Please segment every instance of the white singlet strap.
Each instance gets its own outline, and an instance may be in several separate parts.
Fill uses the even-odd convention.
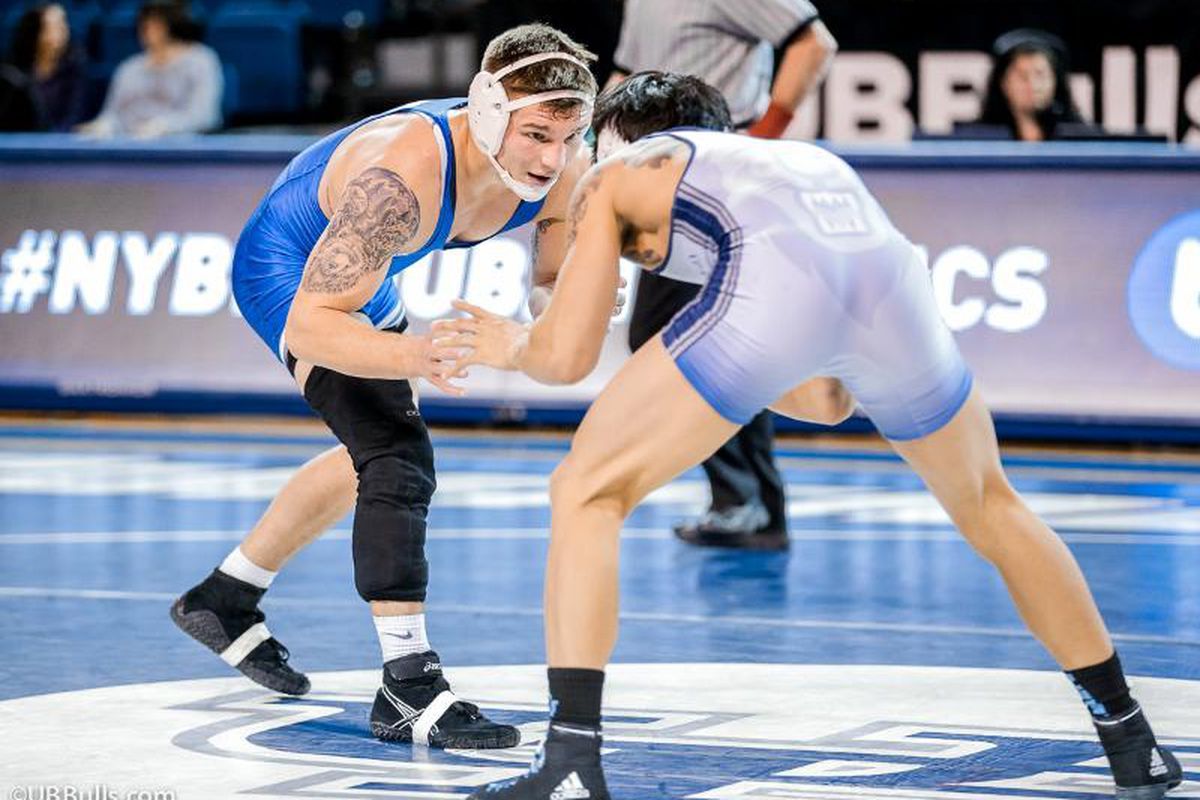
[[[257,646],[272,636],[264,622],[260,622],[250,627],[227,647],[220,655],[221,659],[230,665],[235,667]]]
[[[431,730],[444,713],[459,699],[453,692],[446,690],[440,693],[426,708],[413,725],[412,730],[413,743],[424,745],[429,745],[429,734]]]

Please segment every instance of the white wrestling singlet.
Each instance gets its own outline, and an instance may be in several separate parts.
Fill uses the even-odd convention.
[[[808,143],[754,139],[734,134],[680,129],[656,135],[676,138],[691,146],[692,155],[675,195],[668,255],[656,273],[705,287],[663,330],[664,343],[691,384],[725,417],[742,425],[797,384],[817,375],[840,378],[884,436],[896,440],[919,438],[945,426],[966,400],[973,379],[936,307],[927,269],[918,251],[893,225],[852,168],[834,154]]]

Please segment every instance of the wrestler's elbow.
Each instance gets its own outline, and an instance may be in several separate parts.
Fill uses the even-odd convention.
[[[526,347],[518,365],[521,370],[540,383],[551,385],[567,385],[577,383],[587,377],[595,368],[598,362],[603,343],[603,332],[597,341],[591,341],[591,337],[580,336],[574,331],[555,324],[556,320],[549,315],[535,322],[532,327]]]
[[[594,370],[598,361],[598,353],[592,354],[579,349],[565,348],[556,348],[545,360],[537,377],[540,382],[556,385],[570,385],[582,381]]]
[[[315,316],[298,304],[294,303],[285,323],[283,338],[287,349],[297,360],[315,363],[320,361],[318,354],[320,337],[315,329],[319,327],[311,317]]]
[[[587,359],[569,355],[564,357],[556,359],[548,365],[548,376],[552,379],[547,382],[559,385],[569,385],[577,383],[583,380],[593,371],[596,363],[595,359]]]

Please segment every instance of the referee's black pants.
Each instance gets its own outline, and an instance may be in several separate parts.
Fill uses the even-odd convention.
[[[770,518],[769,530],[786,531],[786,508],[783,483],[772,456],[773,424],[771,413],[764,409],[707,460],[702,465],[711,485],[713,510],[723,510],[735,506],[757,503],[766,508]],[[629,339],[630,348],[634,351],[664,328],[674,315],[695,297],[701,287],[643,271],[639,278],[630,324]]]

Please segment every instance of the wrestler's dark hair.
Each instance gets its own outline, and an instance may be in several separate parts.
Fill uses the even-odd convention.
[[[677,127],[689,127],[728,132],[733,127],[728,106],[719,91],[693,76],[657,71],[645,71],[632,74],[620,83],[604,91],[597,99],[593,119],[593,129],[598,133],[607,127],[630,143],[649,134]]]

